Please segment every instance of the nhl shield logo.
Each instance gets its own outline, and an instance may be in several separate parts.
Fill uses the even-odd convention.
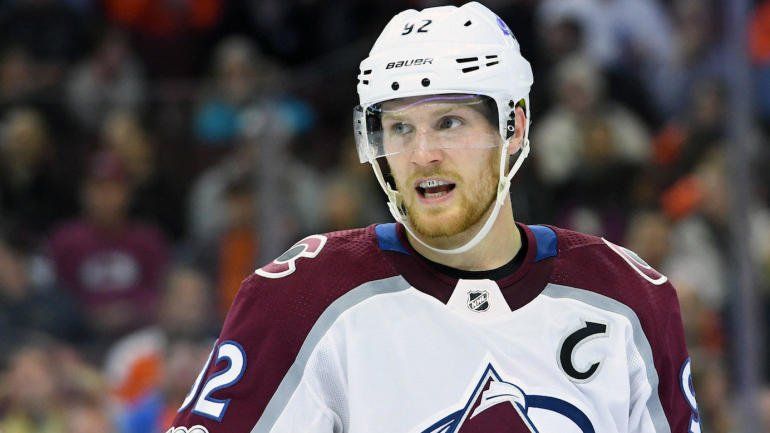
[[[469,309],[475,312],[483,312],[489,310],[489,295],[488,291],[484,290],[477,291],[472,291],[468,292],[468,298],[467,305]]]

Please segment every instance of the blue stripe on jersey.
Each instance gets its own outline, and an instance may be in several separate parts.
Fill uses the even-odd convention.
[[[375,227],[375,230],[379,246],[380,250],[397,252],[409,255],[409,251],[403,246],[398,237],[396,229],[396,223],[389,223],[387,224],[380,224]]]
[[[535,237],[537,246],[536,262],[540,261],[547,258],[557,256],[557,237],[555,232],[548,227],[536,225],[530,225],[529,228],[533,233]]]

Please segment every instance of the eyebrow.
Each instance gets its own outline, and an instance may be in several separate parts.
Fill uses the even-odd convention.
[[[404,116],[400,114],[396,114],[384,113],[382,116],[381,120],[383,121],[388,120],[392,120],[399,121],[404,120]]]
[[[403,107],[398,111],[402,111],[418,104],[436,101],[461,101],[466,100],[473,99],[477,97],[476,95],[437,95],[428,98],[415,100],[414,102],[410,103]]]
[[[445,108],[437,109],[432,111],[427,115],[436,116],[442,116],[453,111],[454,110],[466,106],[464,105],[451,104]],[[388,120],[401,121],[405,120],[405,116],[399,113],[392,113],[385,112],[382,116],[382,121]],[[415,105],[412,104],[406,108]]]

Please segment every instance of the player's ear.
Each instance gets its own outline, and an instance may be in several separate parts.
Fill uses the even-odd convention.
[[[522,145],[525,131],[528,126],[526,116],[524,109],[520,106],[515,107],[515,128],[513,137],[511,137],[511,141],[510,145],[508,149],[508,154],[512,155],[519,151]]]

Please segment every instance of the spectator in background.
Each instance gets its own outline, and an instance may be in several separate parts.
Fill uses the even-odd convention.
[[[52,0],[17,0],[3,3],[0,7],[0,49],[9,48],[9,44],[17,47],[29,56],[30,64],[34,71],[30,83],[42,92],[53,94],[64,77],[68,65],[81,54],[87,42],[89,23],[88,16],[80,15],[66,1]]]
[[[650,103],[656,102],[650,94],[671,69],[675,50],[671,43],[673,31],[672,22],[663,5],[657,0],[546,0],[538,2],[536,15],[541,39],[545,41],[546,57],[553,59],[562,59],[564,54],[580,52],[590,58],[608,77],[615,99],[627,104],[646,119],[658,121],[662,120],[660,110]],[[570,36],[579,36],[573,40]]]
[[[611,156],[621,161],[627,161],[639,164],[647,162],[649,141],[647,129],[640,120],[624,107],[617,104],[605,95],[605,83],[599,69],[588,58],[581,56],[573,56],[562,60],[555,70],[552,78],[556,95],[556,102],[537,129],[535,139],[541,150],[537,156],[539,175],[549,184],[554,185],[568,183],[584,163],[589,162],[585,156],[587,143],[583,134],[585,122],[592,120],[606,122],[613,136]]]
[[[4,108],[17,104],[29,103],[34,99],[33,97],[37,91],[39,85],[34,78],[35,74],[34,72],[35,66],[28,52],[22,48],[18,47],[9,47],[2,51],[0,58],[0,107]]]
[[[687,214],[679,215],[673,227],[671,238],[672,248],[668,276],[677,283],[680,291],[688,290],[709,308],[716,311],[723,311],[727,294],[729,293],[728,272],[728,253],[730,248],[728,233],[728,193],[725,156],[722,149],[716,148],[702,156],[693,169],[691,176],[695,184],[693,206]]]
[[[655,88],[651,91],[659,111],[667,117],[674,116],[687,110],[688,96],[692,94],[697,83],[705,79],[728,79],[730,72],[730,63],[727,59],[727,48],[724,42],[720,26],[721,15],[718,3],[714,0],[676,0],[672,2],[674,29],[673,37],[668,42],[674,49],[674,57],[670,69],[659,75],[652,83]]]
[[[4,433],[89,433],[94,432],[109,433],[113,431],[114,422],[107,409],[108,400],[103,381],[98,371],[81,357],[72,347],[40,335],[30,334],[8,351],[2,354],[4,369],[0,375],[0,430]],[[94,410],[80,411],[83,402],[87,402]],[[94,411],[97,406],[100,413],[98,417]],[[101,430],[87,429],[99,426]]]
[[[182,208],[183,195],[180,184],[184,182],[173,178],[159,165],[155,139],[140,122],[135,113],[123,110],[115,110],[107,114],[102,126],[101,136],[103,146],[115,154],[124,164],[132,192],[130,215],[140,220],[159,225],[172,240],[179,240],[185,233],[185,219]]]
[[[54,151],[51,145],[47,126],[43,117],[33,109],[19,107],[6,112],[0,132],[0,218],[20,236],[31,242],[39,242],[46,236],[54,221],[63,217],[71,215],[74,211],[71,205],[71,193],[66,181],[57,175]]]
[[[240,179],[251,178],[254,184],[253,193],[258,195],[264,191],[273,198],[269,203],[281,219],[273,229],[288,237],[306,230],[318,221],[306,209],[316,209],[320,194],[320,181],[316,172],[311,168],[292,158],[287,149],[288,141],[293,137],[294,131],[281,115],[266,105],[243,110],[243,121],[239,123],[233,148],[226,150],[223,157],[215,164],[202,171],[192,183],[188,197],[188,226],[193,250],[205,252],[218,243],[229,222],[225,203],[227,187]],[[265,223],[264,211],[258,215],[260,225]],[[262,206],[255,198],[255,206]],[[271,154],[270,158],[265,159],[264,154]]]
[[[649,132],[641,120],[625,107],[606,97],[603,76],[594,63],[584,56],[573,56],[562,60],[555,69],[553,79],[557,102],[533,130],[533,143],[537,143],[538,152],[534,155],[539,178],[554,194],[553,202],[558,204],[556,211],[564,211],[566,220],[563,224],[573,228],[604,236],[617,241],[622,234],[627,200],[637,170],[649,160]],[[576,201],[587,206],[579,208],[572,208]]]
[[[164,237],[157,227],[137,222],[127,217],[131,199],[130,185],[123,162],[110,152],[97,152],[90,161],[87,175],[82,186],[82,216],[61,225],[51,238],[50,252],[59,284],[70,292],[84,309],[91,332],[104,342],[156,320],[161,279],[168,262],[168,247]]]
[[[723,103],[728,97],[724,81],[717,78],[703,78],[695,83],[687,101],[688,109],[683,113],[671,119],[667,126],[660,131],[653,141],[653,160],[648,169],[647,183],[662,192],[663,208],[671,219],[680,219],[691,213],[700,203],[700,189],[694,175],[699,164],[724,147],[730,115],[729,104]],[[749,152],[748,159],[751,163],[751,168],[756,174],[757,193],[759,197],[768,197],[768,151],[764,144],[761,131],[752,127],[747,145]]]
[[[253,120],[244,124],[237,137],[236,146],[216,164],[201,173],[195,180],[188,196],[190,237],[189,249],[198,265],[213,279],[218,281],[221,288],[219,302],[222,314],[228,308],[241,281],[258,267],[266,254],[265,236],[290,237],[311,230],[319,224],[317,210],[322,197],[322,181],[315,171],[292,158],[285,149],[290,133],[274,113],[254,109],[246,112],[247,118]],[[263,193],[273,197],[269,202],[270,209],[265,209]],[[265,160],[264,155],[267,151],[273,156]],[[270,213],[279,218],[269,221]]]
[[[718,143],[702,155],[687,178],[691,181],[693,198],[687,198],[693,204],[687,213],[680,215],[673,227],[671,241],[673,246],[670,267],[668,274],[672,280],[681,281],[678,287],[693,290],[704,304],[715,311],[726,313],[727,305],[735,298],[729,295],[733,289],[733,268],[730,258],[729,202],[730,198],[725,143]],[[770,250],[767,243],[770,238],[770,211],[765,204],[756,199],[755,191],[749,192],[752,207],[748,208],[750,244],[745,246],[761,274],[763,263]]]
[[[94,397],[77,395],[72,398],[68,398],[64,405],[65,433],[119,433],[115,423],[108,415],[108,408],[104,401]],[[148,430],[147,433],[155,433]]]
[[[726,100],[726,90],[722,81],[715,79],[702,79],[695,83],[687,101],[688,108],[675,117],[658,133],[653,142],[654,157],[652,161],[660,179],[660,187],[667,187],[683,176],[691,172],[697,162],[710,150],[726,136],[727,105],[722,102]]]
[[[28,253],[23,246],[4,235],[0,242],[0,353],[5,353],[21,342],[24,337],[31,332],[50,335],[71,342],[79,341],[84,331],[80,313],[73,301],[65,292],[51,287],[36,287],[30,279],[30,270]]]
[[[687,178],[691,181],[693,198],[686,198],[693,203],[688,212],[677,216],[672,232],[672,254],[668,274],[671,279],[680,283],[679,287],[692,289],[706,306],[716,311],[725,312],[734,279],[731,275],[731,265],[729,261],[730,243],[728,222],[729,212],[729,194],[727,178],[727,166],[724,144],[720,143],[700,158]],[[753,199],[748,213],[751,244],[747,246],[758,263],[767,247],[764,242],[770,229],[770,214],[765,205]]]
[[[253,140],[242,138],[236,142],[235,146],[218,161],[199,173],[198,177],[192,180],[189,196],[187,197],[189,234],[194,248],[198,245],[210,245],[218,239],[227,224],[227,214],[224,199],[227,186],[236,179],[254,175],[259,151],[259,144]]]
[[[0,405],[3,409],[0,413],[0,430],[4,433],[65,433],[62,395],[57,385],[57,373],[54,361],[48,352],[50,345],[37,343],[28,342],[18,345],[8,359],[7,366],[0,385]]]
[[[218,310],[220,317],[224,317],[229,309],[241,282],[255,270],[258,265],[259,253],[258,201],[253,176],[245,176],[231,180],[225,190],[226,227],[220,237],[216,248],[217,256],[217,292]]]
[[[106,115],[115,110],[138,110],[146,98],[146,86],[142,64],[137,61],[125,34],[117,30],[109,30],[103,36],[94,52],[80,64],[73,67],[66,86],[67,104],[71,112],[84,130],[90,132],[97,132]]]
[[[123,338],[112,346],[107,355],[104,369],[111,393],[117,399],[121,433],[162,432],[165,421],[173,415],[189,389],[189,382],[194,379],[206,357],[216,336],[217,320],[212,301],[213,295],[211,282],[200,272],[183,265],[172,267],[165,281],[158,324],[146,327]]]
[[[260,90],[260,84],[264,85],[271,77],[273,65],[258,55],[252,43],[244,38],[232,38],[220,43],[213,55],[213,76],[210,88],[204,89],[203,100],[195,116],[195,134],[200,143],[208,147],[231,147],[238,131],[238,112],[253,102]]]
[[[67,140],[59,132],[70,129],[66,110],[61,103],[59,77],[54,84],[51,77],[44,77],[44,66],[40,65],[30,49],[20,44],[9,44],[3,47],[3,40],[0,36],[0,81],[0,116],[5,117],[7,113],[19,111],[33,111],[44,120],[44,129],[52,131],[51,136],[55,137],[55,145]],[[67,69],[59,65],[61,69],[58,73],[66,73]],[[0,2],[0,22],[2,19],[2,2]],[[60,169],[58,162],[51,167]],[[2,32],[2,25],[0,25],[0,35]]]
[[[226,186],[236,179],[251,176],[256,186],[252,191],[265,203],[253,201],[260,210],[259,216],[260,240],[259,259],[269,260],[283,242],[312,225],[312,213],[298,211],[308,202],[318,202],[318,185],[314,171],[301,164],[289,154],[290,141],[313,124],[313,114],[305,104],[282,92],[275,65],[257,53],[256,49],[249,40],[239,37],[232,37],[222,41],[215,52],[213,61],[214,75],[212,84],[205,92],[195,116],[195,133],[197,138],[199,158],[206,161],[205,168],[194,182],[188,196],[189,209],[188,213],[192,250],[208,252],[213,244],[218,246],[228,223],[224,203]],[[216,264],[219,260],[207,254]],[[217,270],[211,276],[217,278]]]
[[[243,124],[249,121],[248,115],[256,109],[273,113],[269,118],[280,123],[293,135],[308,129],[312,125],[313,117],[312,112],[307,104],[281,91],[279,78],[280,71],[277,65],[261,54],[251,41],[243,37],[234,36],[223,40],[216,48],[213,56],[212,81],[209,87],[205,90],[200,104],[195,115],[194,124],[196,138],[203,148],[205,158],[208,151],[231,148],[236,141],[240,132],[247,126]]]
[[[538,50],[536,51],[541,58],[539,63],[542,69],[544,77],[552,76],[554,67],[563,59],[573,56],[586,55],[585,24],[578,17],[570,16],[558,16],[550,18],[539,16],[539,22],[537,28],[540,30],[537,35],[538,39]],[[542,86],[534,85],[533,90],[537,96],[537,101],[543,101],[540,105],[548,105],[553,92],[549,92],[549,86]],[[532,109],[542,111],[548,107],[542,106],[538,108],[533,105]],[[542,15],[542,11],[538,12]]]

